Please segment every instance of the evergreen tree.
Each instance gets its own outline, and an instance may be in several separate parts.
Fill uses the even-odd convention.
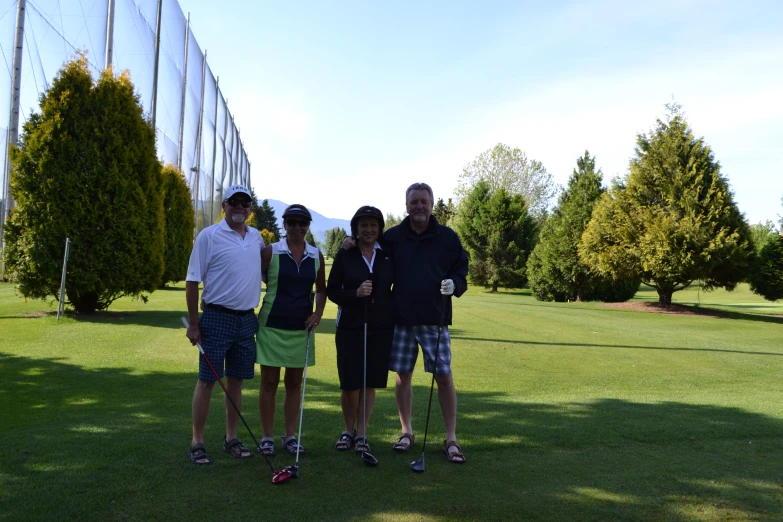
[[[323,246],[323,250],[326,256],[333,258],[342,247],[344,241],[347,236],[347,232],[342,227],[336,227],[327,231]]]
[[[385,225],[384,230],[387,230],[394,226],[400,225],[405,216],[404,212],[401,216],[395,216],[392,212],[387,212],[385,220]]]
[[[731,290],[745,277],[753,252],[749,228],[735,203],[727,181],[723,176],[711,150],[701,138],[695,138],[678,105],[668,105],[669,115],[666,122],[658,120],[656,128],[648,134],[638,134],[636,152],[630,163],[630,172],[625,178],[613,184],[596,205],[579,247],[580,258],[594,270],[605,276],[621,279],[639,279],[657,290],[660,304],[668,307],[673,293],[699,280],[705,290],[721,287]]]
[[[276,240],[274,234],[266,229],[262,229],[259,231],[261,235],[265,245],[267,246],[275,242],[276,242]]]
[[[456,231],[470,255],[469,274],[472,282],[478,285],[491,286],[494,293],[501,284],[508,288],[522,286],[526,281],[525,267],[529,253],[532,249],[535,230],[533,219],[529,216],[524,198],[519,194],[510,194],[502,187],[492,190],[486,181],[479,181],[460,205]]]
[[[752,291],[771,301],[783,300],[783,216],[780,221],[781,231],[768,237],[766,242],[759,250],[757,257],[754,262],[753,269],[750,273],[748,279]]]
[[[308,230],[305,237],[305,241],[311,245],[317,248],[320,247],[318,243],[315,239],[312,233],[308,227]]]
[[[161,286],[165,286],[169,282],[176,282],[184,280],[194,240],[194,217],[189,188],[183,175],[174,165],[166,165],[163,169],[164,197],[163,201],[165,224],[165,236],[164,269]]]
[[[40,112],[30,115],[23,128],[21,146],[11,146],[12,189],[17,205],[6,226],[6,264],[10,277],[22,295],[33,298],[59,297],[63,252],[66,236],[73,242],[66,284],[67,301],[81,314],[104,309],[122,295],[140,296],[159,287],[163,271],[164,233],[162,168],[156,156],[154,128],[144,118],[140,101],[126,72],[114,77],[110,69],[103,71],[96,83],[91,76],[85,54],[63,65],[50,88],[40,97]]]
[[[456,213],[456,209],[451,198],[448,199],[448,203],[444,203],[443,199],[439,197],[439,199],[433,208],[432,215],[435,217],[439,224],[448,225],[451,219]]]
[[[632,298],[639,286],[639,281],[624,282],[620,281],[614,282],[591,272],[578,256],[578,244],[591,217],[593,206],[603,192],[601,169],[596,170],[595,161],[586,150],[583,156],[577,159],[577,166],[569,179],[567,189],[560,195],[558,205],[544,225],[537,243],[528,261],[529,284],[536,299],[547,301],[593,300],[612,301],[623,301]]]
[[[750,273],[748,279],[752,291],[771,301],[775,301],[783,299],[783,235],[777,234],[770,238],[759,253],[754,263],[754,268]]]
[[[255,217],[255,221],[258,229],[265,229],[273,233],[274,233],[275,241],[279,241],[280,237],[281,237],[277,219],[274,210],[269,203],[268,199],[264,199],[261,204],[261,205],[255,208],[252,213]]]

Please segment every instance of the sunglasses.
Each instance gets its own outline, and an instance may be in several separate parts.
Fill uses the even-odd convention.
[[[305,227],[309,227],[310,221],[306,220],[302,220],[286,219],[286,224],[290,227],[298,226],[303,228]]]
[[[251,201],[246,199],[242,199],[232,198],[227,200],[228,205],[235,208],[240,206],[240,205],[244,208],[250,208],[251,206]]]

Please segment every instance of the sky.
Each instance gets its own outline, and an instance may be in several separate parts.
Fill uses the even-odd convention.
[[[180,0],[182,11],[191,13],[191,26],[236,119],[251,165],[251,182],[259,197],[304,204],[331,218],[349,218],[360,205],[371,204],[398,215],[404,212],[405,188],[414,182],[428,182],[437,198],[451,198],[463,168],[479,154],[500,143],[521,149],[530,158],[540,161],[562,186],[587,148],[603,172],[605,181],[626,174],[638,133],[650,132],[673,99],[682,106],[692,130],[710,145],[732,187],[739,208],[751,223],[780,219],[783,203],[783,1],[626,1],[564,2],[492,1],[300,2]]]

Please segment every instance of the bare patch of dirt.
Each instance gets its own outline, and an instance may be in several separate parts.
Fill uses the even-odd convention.
[[[29,318],[35,318],[49,316],[56,316],[57,312],[55,311],[36,311],[38,312],[33,312],[22,314],[22,317]]]
[[[603,306],[612,308],[648,312],[676,315],[703,315],[718,316],[719,312],[712,310],[696,309],[692,307],[676,304],[672,304],[667,307],[663,306],[656,302],[638,302],[608,303],[604,303]]]

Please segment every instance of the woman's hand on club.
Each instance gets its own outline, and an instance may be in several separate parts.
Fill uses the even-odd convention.
[[[317,313],[312,313],[308,318],[305,323],[305,327],[307,331],[314,331],[316,327],[320,324],[321,319],[321,315]]]
[[[369,297],[372,293],[372,280],[365,280],[357,289],[356,294],[358,298]]]

